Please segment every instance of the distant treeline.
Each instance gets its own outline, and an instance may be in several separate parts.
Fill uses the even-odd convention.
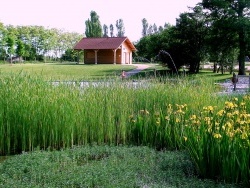
[[[70,61],[77,61],[77,53],[72,50],[75,43],[79,41],[83,36],[82,34],[71,32],[66,32],[63,30],[53,28],[49,29],[42,26],[15,26],[9,25],[5,26],[4,24],[0,22],[0,60],[12,62],[25,60],[30,61],[35,61],[58,60],[60,59]]]

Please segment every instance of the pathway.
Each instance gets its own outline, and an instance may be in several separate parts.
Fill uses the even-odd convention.
[[[126,72],[126,77],[129,77],[138,73],[143,70],[148,68],[152,66],[153,65],[143,64],[131,64],[137,67],[136,68],[136,69],[129,71]]]

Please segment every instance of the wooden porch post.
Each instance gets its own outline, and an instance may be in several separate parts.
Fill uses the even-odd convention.
[[[79,64],[79,49],[77,52],[77,64]]]
[[[115,49],[114,51],[113,49],[114,55],[114,64],[116,64],[116,51],[118,49]]]
[[[95,64],[97,64],[97,54],[98,50],[94,50],[95,52]]]
[[[129,64],[132,64],[132,52],[130,52],[129,55]]]

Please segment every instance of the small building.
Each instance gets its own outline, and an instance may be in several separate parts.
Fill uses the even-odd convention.
[[[87,64],[132,64],[132,52],[136,50],[135,46],[130,41],[127,37],[100,37],[98,38],[83,38],[75,45],[74,50],[84,50],[84,63]]]

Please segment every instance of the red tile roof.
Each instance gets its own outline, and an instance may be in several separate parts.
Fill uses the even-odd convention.
[[[134,46],[127,37],[104,37],[100,38],[83,38],[75,45],[74,49],[76,50],[93,49],[115,49],[119,48],[122,44],[124,41],[130,47],[132,51],[135,51],[136,49]]]

